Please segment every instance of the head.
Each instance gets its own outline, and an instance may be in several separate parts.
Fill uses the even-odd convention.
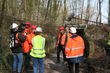
[[[60,27],[60,29],[59,27],[60,33],[64,33],[65,32],[65,28],[64,27]]]
[[[32,25],[31,28],[32,32],[36,32],[36,27],[37,29],[36,25]]]
[[[13,28],[16,32],[18,29],[18,24],[14,23],[12,25],[12,30]]]
[[[26,22],[25,24],[25,28],[30,29],[32,25],[30,22]]]
[[[23,32],[25,28],[25,24],[21,23],[20,25],[19,23],[18,31]]]
[[[31,23],[29,22],[27,22],[24,24],[31,25]]]
[[[66,32],[69,33],[69,31],[70,27],[65,27]]]
[[[38,35],[40,35],[42,32],[42,28],[41,27],[37,27],[36,30],[35,34],[36,33]]]
[[[70,28],[69,32],[73,34],[76,34],[77,31],[75,27],[70,27]]]

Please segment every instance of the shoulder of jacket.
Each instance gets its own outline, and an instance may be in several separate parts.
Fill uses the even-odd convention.
[[[45,37],[42,36],[42,37],[45,41]]]

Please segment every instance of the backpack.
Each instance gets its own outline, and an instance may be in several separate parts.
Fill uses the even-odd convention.
[[[11,48],[15,47],[15,38],[16,32],[12,29],[11,29],[9,37],[10,47]]]
[[[22,43],[26,40],[26,36],[19,32],[18,34],[18,38],[21,43]]]

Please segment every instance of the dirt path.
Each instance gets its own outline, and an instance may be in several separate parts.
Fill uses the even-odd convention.
[[[105,68],[106,61],[104,56],[100,57],[102,58],[98,58],[94,59],[96,58],[87,60],[86,61],[80,64],[80,72],[78,73],[110,73],[110,68],[106,69]],[[61,55],[61,62],[60,63],[56,63],[57,57],[56,58],[56,53],[52,53],[52,55],[50,55],[46,56],[44,60],[45,68],[45,72],[43,73],[70,73],[68,71],[67,64],[65,64],[64,65],[63,60]],[[2,72],[0,70],[0,73],[9,73],[10,72],[6,72],[9,70],[3,69]],[[33,69],[32,68],[29,70],[28,71],[28,73],[33,73]],[[27,72],[23,72],[23,73],[27,73]]]
[[[91,61],[91,59],[84,61],[86,62],[80,63],[80,72],[78,73],[110,73],[110,67],[109,69],[105,69],[105,62],[106,62],[104,58],[104,57],[100,59],[92,59]],[[52,54],[54,55],[51,55],[47,57],[46,56],[44,63],[45,61],[45,73],[70,73],[68,71],[67,64],[64,64],[61,56],[61,63],[56,63],[56,54]]]
[[[56,63],[56,55],[54,54],[45,58],[45,73],[68,73],[67,65],[63,63],[62,59],[61,57],[61,62],[60,63]]]
[[[57,54],[52,54],[54,55],[51,55],[47,57],[46,56],[44,63],[45,61],[45,73],[69,73],[67,65],[67,62],[66,65],[63,61],[62,55],[61,58],[61,62],[60,63],[56,63],[57,58],[56,55]],[[87,65],[85,63],[81,63],[83,64],[80,64],[80,72],[78,73],[88,73],[87,70]],[[86,70],[85,71],[85,69],[86,69]]]

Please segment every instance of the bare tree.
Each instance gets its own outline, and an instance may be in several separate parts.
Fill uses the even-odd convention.
[[[109,7],[108,10],[109,8],[108,17],[108,23],[110,26],[110,0],[108,0],[109,2],[108,1],[109,5],[108,3]]]
[[[90,5],[90,0],[87,0],[87,7],[86,18],[84,19],[89,19],[90,15],[89,16],[90,10],[89,11]],[[88,21],[85,22],[88,23]]]
[[[64,0],[64,4],[63,15],[63,24],[65,20],[66,19],[67,11],[66,4],[66,0]]]
[[[6,0],[2,0],[1,3],[2,1],[1,5],[2,3],[1,7],[0,20],[0,29],[4,18],[5,10],[5,8]]]

